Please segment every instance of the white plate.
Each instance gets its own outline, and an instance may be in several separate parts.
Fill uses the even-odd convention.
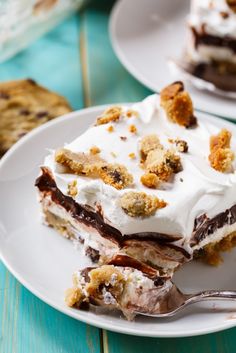
[[[175,80],[183,80],[194,101],[196,108],[209,113],[236,120],[236,103],[235,99],[225,98],[206,91],[199,90],[188,83],[185,76],[178,71],[172,72],[168,64],[168,59],[180,58],[185,44],[186,33],[185,20],[189,10],[189,0],[119,0],[115,6],[112,12],[110,20],[110,34],[113,47],[119,59],[131,74],[142,83],[152,90],[158,92],[166,85]]]
[[[155,319],[140,317],[134,322],[125,321],[119,314],[97,314],[93,312],[86,312],[66,307],[63,299],[65,289],[71,286],[71,276],[73,271],[80,267],[86,266],[87,260],[79,251],[74,248],[71,242],[61,237],[52,229],[41,224],[40,209],[36,199],[36,191],[34,187],[34,182],[39,172],[39,167],[47,153],[47,148],[59,147],[75,138],[87,128],[101,112],[105,107],[96,107],[69,114],[64,117],[54,120],[35,130],[16,144],[3,158],[0,165],[0,250],[2,261],[17,279],[34,294],[53,307],[70,316],[96,326],[119,332],[144,336],[171,337],[197,335],[217,331],[236,325],[236,307],[232,302],[227,304],[223,302],[198,304],[187,309],[183,314],[171,319]],[[218,268],[214,268],[198,263],[193,263],[188,265],[176,274],[176,281],[184,291],[197,291],[203,289],[236,289],[235,265],[236,257],[236,251],[229,253],[223,265]],[[198,116],[221,126],[227,127],[236,134],[236,126],[226,121],[198,113]]]

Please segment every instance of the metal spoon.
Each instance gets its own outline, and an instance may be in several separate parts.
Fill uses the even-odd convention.
[[[148,312],[135,311],[135,314],[138,314],[146,316],[157,317],[171,317],[173,316],[191,304],[193,304],[201,301],[216,300],[236,300],[236,291],[226,290],[207,290],[193,294],[185,294],[180,291],[173,282],[172,285],[168,292],[162,297],[164,298],[159,298],[157,302],[154,307],[150,308],[150,311]]]

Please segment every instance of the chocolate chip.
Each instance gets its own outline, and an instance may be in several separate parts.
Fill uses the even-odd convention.
[[[220,14],[222,17],[222,18],[227,19],[229,17],[229,13],[225,12],[226,11],[221,11]]]
[[[23,133],[18,134],[18,138],[20,138],[26,135],[26,132],[21,132]]]
[[[36,117],[39,118],[39,119],[44,117],[48,115],[48,112],[47,111],[44,111],[36,113]]]
[[[26,80],[33,85],[37,85],[36,81],[30,78]]]
[[[85,301],[82,301],[79,307],[79,309],[86,311],[90,310],[89,309],[89,303]]]
[[[154,284],[156,287],[161,286],[163,286],[165,282],[166,281],[162,278],[159,277],[154,280]]]
[[[85,252],[88,257],[90,257],[93,262],[98,262],[100,255],[99,256],[99,251],[94,249],[91,247],[87,247]]]
[[[112,171],[111,173],[109,173],[111,177],[112,177],[115,182],[121,182],[122,180],[121,174],[116,170]]]
[[[10,99],[10,95],[4,92],[0,92],[0,98],[5,99]]]
[[[122,141],[126,141],[127,139],[128,138],[124,136],[120,136],[120,138]]]
[[[30,111],[28,109],[24,109],[24,108],[20,110],[19,113],[21,115],[22,115],[26,116],[30,114]]]

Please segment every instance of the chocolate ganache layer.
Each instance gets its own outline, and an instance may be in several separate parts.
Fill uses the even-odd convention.
[[[215,35],[210,34],[205,32],[203,26],[203,30],[199,33],[195,28],[191,27],[192,32],[194,37],[194,43],[196,48],[200,45],[214,46],[219,47],[229,48],[231,50],[235,53],[236,53],[236,39],[226,35],[227,36],[222,37]]]
[[[77,221],[85,224],[88,226],[96,229],[102,237],[106,238],[115,243],[119,244],[120,247],[124,246],[131,240],[136,240],[139,242],[145,242],[150,241],[164,247],[166,243],[170,249],[171,248],[181,252],[187,260],[191,258],[191,254],[187,252],[184,248],[172,243],[178,241],[180,238],[171,235],[151,232],[128,234],[123,235],[119,230],[107,223],[105,221],[101,213],[97,211],[90,206],[78,204],[72,197],[63,194],[59,189],[49,169],[45,167],[42,167],[42,174],[37,179],[35,184],[41,193],[45,194],[50,196],[53,202],[59,205],[72,215]],[[236,223],[236,204],[230,208],[210,219],[204,214],[196,218],[194,227],[190,243],[191,248],[195,246],[222,227]],[[113,261],[117,264],[116,260]]]

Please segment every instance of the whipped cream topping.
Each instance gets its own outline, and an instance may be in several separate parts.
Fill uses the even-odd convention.
[[[100,156],[110,163],[118,163],[124,165],[133,176],[134,180],[133,186],[122,190],[118,190],[98,179],[63,173],[60,166],[54,160],[55,154],[54,150],[46,157],[44,165],[51,169],[58,187],[66,195],[69,181],[77,180],[78,193],[75,197],[76,202],[93,206],[100,204],[106,222],[120,230],[122,234],[129,234],[143,232],[158,232],[181,237],[177,244],[188,248],[188,243],[194,227],[195,218],[205,213],[211,218],[235,204],[236,186],[236,173],[221,173],[211,168],[208,161],[210,136],[219,133],[219,128],[204,120],[198,118],[198,127],[187,129],[169,121],[160,105],[159,96],[151,95],[142,102],[123,107],[124,112],[131,108],[139,113],[139,117],[133,116],[129,118],[123,117],[117,122],[113,123],[114,131],[110,133],[107,130],[108,124],[93,126],[75,140],[64,147],[74,152],[88,152],[92,146],[97,146],[101,150]],[[139,165],[139,144],[142,137],[153,133],[157,134],[162,144],[167,148],[174,147],[168,140],[179,138],[186,141],[189,147],[188,153],[180,153],[183,170],[174,176],[170,182],[164,183],[157,189],[149,189],[140,182],[140,177],[144,172]],[[142,191],[148,194],[154,195],[164,200],[169,204],[165,208],[157,210],[155,214],[149,217],[130,217],[121,208],[119,202],[121,196],[128,191]],[[136,134],[129,133],[129,127],[132,123],[138,129]],[[135,153],[136,159],[129,158],[129,153]],[[232,146],[236,145],[235,137],[232,137]],[[126,141],[120,137],[127,137]]]
[[[236,38],[236,14],[230,8],[225,0],[192,0],[191,5],[191,11],[188,20],[189,25],[194,27],[197,29],[201,29],[202,25],[204,25],[204,30],[209,34],[218,36],[222,37],[227,36],[234,38]],[[223,15],[227,13],[227,17]]]

